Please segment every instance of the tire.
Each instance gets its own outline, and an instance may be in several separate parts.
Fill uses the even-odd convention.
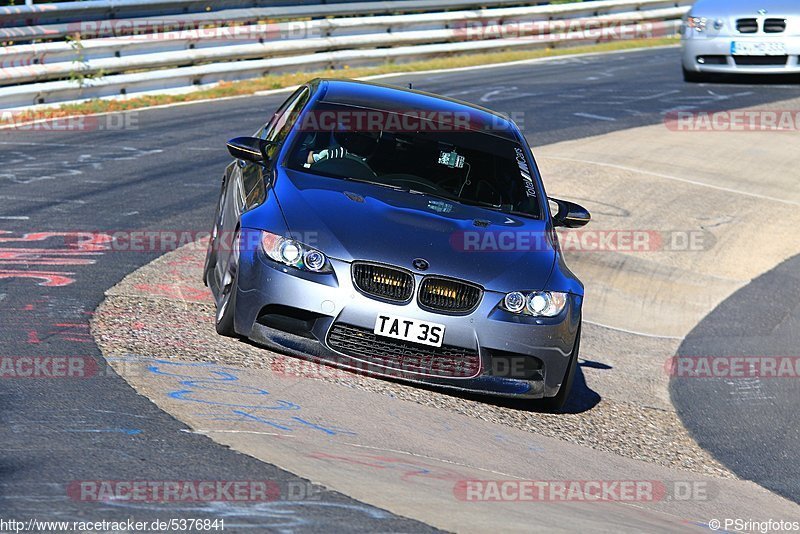
[[[690,83],[700,83],[708,80],[707,76],[701,73],[697,72],[690,71],[684,68],[682,70],[683,74],[683,78],[685,82]]]
[[[215,329],[218,334],[228,337],[239,337],[235,331],[234,324],[238,278],[239,246],[239,232],[237,231],[234,238],[235,243],[233,252],[226,268],[226,272],[220,284],[219,291],[220,295],[215,316]]]
[[[548,412],[556,413],[560,413],[568,401],[573,384],[575,375],[577,370],[577,362],[579,355],[581,332],[581,328],[579,327],[572,356],[564,377],[558,392],[554,397],[547,397],[541,400],[541,407]]]

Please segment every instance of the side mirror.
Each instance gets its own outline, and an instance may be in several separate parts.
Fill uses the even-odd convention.
[[[259,138],[249,137],[238,137],[227,141],[227,147],[229,152],[234,158],[252,162],[266,162],[268,159],[264,150],[269,143]]]
[[[554,225],[559,227],[574,228],[578,228],[584,226],[589,223],[591,219],[591,215],[586,209],[579,205],[568,201],[553,198],[548,199],[558,205],[558,211],[553,217]]]

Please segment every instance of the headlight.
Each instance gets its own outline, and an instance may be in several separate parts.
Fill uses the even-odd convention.
[[[507,311],[517,314],[522,314],[537,317],[554,317],[560,314],[566,306],[567,300],[567,293],[546,291],[540,292],[537,291],[528,293],[516,292],[507,293],[500,306]]]
[[[265,254],[274,261],[293,267],[304,270],[316,272],[329,272],[332,270],[326,256],[321,252],[309,246],[292,239],[268,232],[262,230],[261,241],[261,247]]]
[[[694,29],[699,32],[705,31],[708,20],[704,17],[697,17],[691,16],[687,18],[687,26]]]
[[[513,292],[506,295],[504,299],[504,305],[505,309],[514,313],[518,313],[522,312],[525,308],[526,302],[526,298],[524,294],[520,292]]]

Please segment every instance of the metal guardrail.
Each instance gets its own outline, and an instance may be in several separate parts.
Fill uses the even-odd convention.
[[[325,18],[237,27],[237,35],[243,40],[230,39],[229,29],[204,30],[195,34],[190,32],[158,33],[125,37],[83,40],[79,43],[57,42],[10,46],[0,51],[0,86],[0,108],[181,88],[261,76],[279,71],[408,60],[460,53],[505,49],[531,49],[610,40],[613,36],[571,31],[575,27],[613,26],[620,32],[642,31],[642,22],[655,35],[675,35],[678,31],[681,17],[690,7],[692,0],[602,0],[597,2],[367,17]],[[442,2],[427,3],[440,8]],[[509,28],[514,38],[507,38]]]
[[[235,10],[250,10],[254,16],[270,19],[280,19],[325,16],[351,16],[376,14],[390,12],[399,14],[437,10],[471,9],[542,3],[523,0],[408,0],[376,1],[352,0],[241,0],[149,0],[85,0],[80,1],[33,5],[0,7],[0,27],[20,27],[85,21],[172,16],[184,14],[217,14],[216,20],[231,20],[227,12]]]
[[[7,26],[0,19],[0,42],[17,43],[62,39],[81,29],[83,38],[93,38],[123,35],[126,28],[138,28],[159,27],[166,20],[173,24],[186,26],[218,23],[223,20],[229,23],[255,23],[261,21],[275,22],[288,20],[375,15],[390,13],[396,15],[422,12],[494,8],[512,5],[544,3],[521,0],[406,0],[384,1],[360,1],[356,3],[346,3],[354,0],[337,0],[337,3],[322,5],[300,5],[272,7],[258,7],[184,13],[164,13],[156,15],[97,20],[85,19],[97,23],[92,25],[81,25],[79,20],[57,23],[45,20],[34,23]],[[609,8],[601,6],[604,2],[589,2],[560,6],[566,8],[580,8],[583,12],[598,15],[609,12]],[[666,4],[681,5],[685,2],[664,2]]]
[[[141,35],[135,37],[85,40],[78,47],[75,43],[59,42],[15,46],[0,49],[0,66],[4,69],[0,85],[53,78],[76,71],[87,74],[98,72],[115,73],[132,67],[173,66],[194,64],[205,60],[240,59],[314,51],[329,51],[348,47],[373,46],[391,46],[394,40],[399,45],[429,38],[429,43],[439,39],[450,41],[469,38],[469,24],[498,22],[499,28],[538,15],[542,10],[534,7],[475,11],[462,11],[399,16],[386,16],[325,19],[298,22],[203,29]],[[639,22],[678,19],[686,12],[685,6],[605,15],[600,20],[605,24]],[[520,37],[538,30],[545,34],[548,27],[529,25],[516,30]],[[571,19],[571,24],[590,24],[593,19]],[[398,32],[412,27],[425,27],[429,34],[419,31]],[[559,15],[583,14],[586,10],[571,9]],[[380,32],[384,35],[361,35],[368,31]],[[164,56],[159,59],[147,57],[156,53]]]

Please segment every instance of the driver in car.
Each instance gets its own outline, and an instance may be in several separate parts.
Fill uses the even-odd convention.
[[[337,147],[335,148],[325,149],[315,152],[312,150],[308,152],[306,163],[306,166],[309,167],[315,163],[328,159],[342,158],[347,156],[349,154],[344,147]]]
[[[328,146],[330,147],[319,150],[308,150],[305,162],[303,167],[309,167],[319,162],[330,159],[350,158],[365,163],[374,150],[377,144],[378,137],[360,132],[334,132]],[[307,149],[317,145],[316,134],[314,134],[302,144]]]

